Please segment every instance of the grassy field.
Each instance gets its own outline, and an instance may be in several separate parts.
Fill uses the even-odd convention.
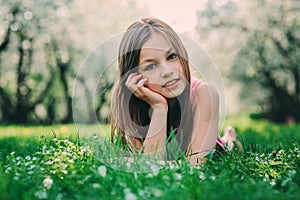
[[[244,117],[236,119],[232,118],[226,121],[225,125],[233,125],[237,130],[245,150],[241,152],[236,149],[226,154],[216,157],[217,152],[212,152],[207,158],[206,163],[199,167],[191,167],[187,161],[183,159],[175,162],[152,162],[139,160],[139,165],[134,164],[138,157],[125,160],[119,157],[118,154],[100,150],[91,143],[87,143],[87,138],[92,138],[95,143],[102,141],[110,128],[106,125],[84,125],[76,127],[72,125],[38,126],[0,126],[0,199],[132,199],[256,199],[297,199],[300,195],[300,125],[275,125],[261,120],[257,122]],[[111,157],[115,156],[119,168],[104,162],[109,153]],[[141,172],[141,167],[149,169]],[[134,173],[135,168],[139,171]]]

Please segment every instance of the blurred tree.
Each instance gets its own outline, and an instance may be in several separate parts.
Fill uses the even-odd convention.
[[[63,34],[66,32],[64,26],[57,26],[57,23],[65,23],[71,1],[31,1],[27,0],[23,1],[17,0],[11,1],[1,2],[1,22],[5,27],[1,31],[4,35],[1,45],[0,53],[1,65],[0,101],[2,121],[8,123],[37,123],[71,122],[72,118],[72,106],[67,77],[70,67],[71,60],[69,56],[74,50],[74,48],[65,48],[66,43],[71,43],[69,38]],[[64,93],[65,110],[63,117],[57,115],[58,105],[63,104],[57,100]],[[61,82],[62,87],[53,88],[57,82]],[[61,43],[60,47],[57,43]],[[64,54],[60,53],[64,50]]]
[[[226,46],[226,50],[233,51],[238,50],[231,67],[230,73],[230,77],[242,83],[241,97],[254,99],[258,104],[261,110],[261,116],[275,122],[284,122],[295,121],[300,122],[300,36],[299,28],[300,10],[300,2],[296,0],[276,1],[267,0],[239,2],[237,1],[217,0],[213,0],[208,2],[206,9],[198,12],[198,31],[201,35],[214,33],[220,44],[219,47]]]
[[[124,29],[125,24],[137,17],[140,13],[132,1],[123,2],[121,6],[118,0],[90,1],[89,5],[83,0],[55,0],[51,1],[29,0],[11,0],[9,1],[0,1],[0,122],[5,123],[68,123],[73,121],[73,106],[72,85],[77,78],[85,90],[89,87],[87,81],[89,77],[78,76],[75,72],[92,47],[111,34]],[[107,121],[107,112],[102,112],[109,104],[107,98],[107,93],[99,92],[99,100],[94,110],[91,95],[81,95],[80,99],[85,97],[90,114],[95,113],[100,120]],[[114,80],[106,80],[104,76],[99,86],[110,90]],[[98,59],[96,65],[101,69],[102,61]],[[93,117],[83,122],[96,122]],[[99,116],[103,114],[105,117]]]

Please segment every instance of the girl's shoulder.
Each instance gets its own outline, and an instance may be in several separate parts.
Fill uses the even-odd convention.
[[[207,82],[204,78],[200,79],[193,77],[191,79],[191,93],[192,101],[196,101],[200,102],[206,99],[208,100],[211,99],[218,99],[218,93],[215,87]]]
[[[198,86],[201,84],[207,84],[204,78],[200,79],[199,79],[195,77],[191,77],[191,83],[192,95],[194,95]]]

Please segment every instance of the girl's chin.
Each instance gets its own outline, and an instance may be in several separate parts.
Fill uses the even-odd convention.
[[[163,90],[162,93],[164,93],[160,95],[162,95],[166,98],[174,98],[180,96],[183,92],[185,88],[183,85],[182,86],[177,88],[173,90],[170,90],[166,89],[168,90]]]
[[[173,98],[177,97],[182,94],[186,86],[187,85],[183,83],[179,83],[176,87],[172,88],[168,88],[162,87],[161,86],[157,87],[157,84],[148,84],[146,87],[152,91],[158,93],[164,97],[167,98]]]

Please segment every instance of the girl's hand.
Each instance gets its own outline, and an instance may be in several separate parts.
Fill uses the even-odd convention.
[[[161,95],[157,93],[152,91],[148,88],[144,86],[147,82],[148,80],[147,78],[143,78],[142,74],[136,73],[131,73],[128,77],[128,78],[125,84],[128,89],[138,98],[143,100],[147,103],[153,108],[158,107],[156,106],[166,108],[167,106],[167,102],[165,98]]]

